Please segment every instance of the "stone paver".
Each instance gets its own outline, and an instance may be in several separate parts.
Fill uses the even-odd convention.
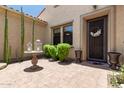
[[[0,70],[0,87],[9,87],[34,88],[32,87],[39,88],[37,87],[44,88],[84,88],[86,87],[91,88],[98,87],[102,88],[103,87],[107,87],[107,76],[108,70],[100,69],[87,66],[75,64],[76,63],[72,63],[68,65],[61,65],[57,63],[59,62],[50,62],[46,59],[40,59],[38,63],[39,66],[43,67],[43,69],[39,71],[33,72],[26,72],[23,70],[31,66],[31,62],[30,61],[26,61],[21,63],[16,63],[8,65],[8,67],[2,70]]]

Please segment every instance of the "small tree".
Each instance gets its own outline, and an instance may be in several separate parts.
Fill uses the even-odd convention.
[[[8,23],[7,12],[9,11],[5,10],[5,21],[4,34],[4,48],[3,55],[4,59],[3,57],[5,63],[8,63],[6,64],[10,63],[11,59],[11,47],[9,47],[8,36]]]
[[[34,30],[35,20],[33,18],[32,30],[32,48],[34,51],[34,33],[35,35]]]
[[[4,55],[3,53],[4,61],[5,62],[7,63],[8,57],[7,59],[8,46],[8,21],[7,14],[7,10],[5,10],[5,20],[4,33],[4,53],[3,51]]]
[[[24,22],[24,15],[22,7],[21,8],[21,61],[23,61],[24,53],[24,36],[25,38],[24,34],[25,35]]]

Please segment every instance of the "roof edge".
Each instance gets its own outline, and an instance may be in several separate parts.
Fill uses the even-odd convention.
[[[38,15],[37,17],[39,17],[46,9],[45,7]]]
[[[9,7],[6,5],[0,5],[0,8],[7,9],[9,11],[20,15],[22,13],[18,10],[14,10],[16,9]],[[40,18],[34,17],[31,15],[24,13],[24,16],[28,18],[37,20],[38,21],[44,23],[42,24],[47,24],[47,22],[39,19]]]

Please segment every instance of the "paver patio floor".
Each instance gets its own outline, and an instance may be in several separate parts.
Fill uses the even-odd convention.
[[[39,66],[43,67],[43,69],[39,71],[33,72],[25,72],[24,70],[32,65],[30,61],[31,60],[20,63],[16,63],[8,65],[8,67],[2,70],[0,70],[0,87],[5,87],[30,88],[34,87],[37,88],[74,88],[85,88],[85,87],[89,88],[93,87],[98,87],[102,88],[103,87],[107,87],[107,74],[109,71],[107,70],[95,68],[83,65],[81,65],[73,63],[66,65],[62,65],[57,63],[59,62],[50,62],[46,59],[40,59],[38,63]]]

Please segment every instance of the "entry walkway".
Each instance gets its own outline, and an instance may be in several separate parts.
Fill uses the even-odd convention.
[[[0,70],[0,87],[9,87],[26,88],[33,88],[31,87],[38,88],[99,88],[107,87],[107,73],[109,73],[109,71],[104,69],[97,68],[85,65],[81,65],[73,63],[67,64],[63,64],[56,62],[49,62],[48,59],[40,59],[38,63],[39,67],[40,66],[38,70],[36,71],[30,71],[29,68],[32,65],[30,61],[26,61],[21,63],[16,63],[8,65],[8,67],[2,70]]]

